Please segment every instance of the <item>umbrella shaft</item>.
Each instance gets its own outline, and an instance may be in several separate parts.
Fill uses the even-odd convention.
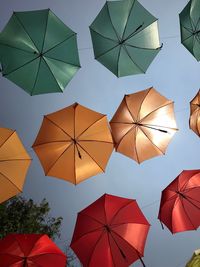
[[[138,123],[133,123],[136,125],[141,126],[155,130],[165,133],[168,133],[168,131],[157,128],[156,128],[142,124]]]

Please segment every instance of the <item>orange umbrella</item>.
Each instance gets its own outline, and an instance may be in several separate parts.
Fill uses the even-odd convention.
[[[133,159],[139,163],[150,158],[164,154],[172,137],[177,130],[177,128],[174,115],[173,102],[169,100],[160,94],[153,88],[151,88],[129,95],[125,95],[118,109],[112,119],[110,123],[112,130],[116,151],[121,153]]]
[[[190,116],[189,125],[192,130],[200,137],[200,90],[199,90],[196,96],[191,100],[190,105]]]
[[[0,128],[0,203],[1,203],[16,195],[22,191],[27,171],[31,162],[31,159],[20,140],[16,132],[10,129],[4,128]]]
[[[57,177],[68,181],[72,183],[77,184],[81,182],[89,177],[105,171],[106,166],[113,149],[113,143],[106,115],[100,114],[76,103],[54,113],[44,116],[42,125],[38,135],[33,145],[33,148],[40,160],[46,175]]]

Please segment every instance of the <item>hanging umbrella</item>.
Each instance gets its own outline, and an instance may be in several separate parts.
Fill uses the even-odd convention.
[[[179,15],[180,23],[181,37],[181,41],[182,43],[186,48],[196,59],[198,62],[200,59],[200,22],[199,24],[200,18],[200,2],[197,0],[192,0],[188,2],[188,3]]]
[[[172,137],[177,130],[174,115],[173,102],[169,100],[160,94],[153,88],[148,89],[129,95],[125,95],[118,109],[112,119],[110,123],[115,144],[116,151],[121,153],[133,159],[139,163],[150,158],[164,154]]]
[[[151,14],[136,0],[122,0],[120,1],[107,1],[98,15],[91,25],[90,29],[94,50],[95,58],[118,77],[142,73],[145,73],[147,69],[161,48],[159,40],[158,27],[157,19]]]
[[[65,254],[61,251],[47,235],[39,234],[10,234],[0,241],[0,267],[6,267],[10,266],[15,267],[64,267],[66,266],[66,258]]]
[[[195,251],[192,257],[188,263],[187,263],[185,267],[200,267],[200,249],[199,249]]]
[[[22,191],[27,171],[31,162],[31,159],[20,140],[16,132],[10,129],[4,128],[0,128],[0,203],[1,203],[16,195]]]
[[[40,160],[46,175],[57,177],[68,181],[72,183],[77,184],[81,182],[89,177],[105,171],[106,166],[113,149],[113,142],[106,116],[102,114],[98,113],[76,103],[75,104],[46,116],[45,116],[39,133],[33,145],[33,147]]]
[[[63,92],[64,89],[80,67],[77,47],[76,34],[69,28],[50,10],[45,10],[18,12],[14,12],[9,21],[3,30],[0,35],[0,61],[2,65],[2,75],[22,88],[31,95],[58,92]]]
[[[136,201],[129,199],[106,194],[105,194],[79,213],[77,219],[72,241],[70,245],[79,258],[84,267],[114,267],[127,267],[138,259],[140,259],[144,267],[145,266],[141,258],[143,256],[145,244],[150,225],[139,208]]]
[[[158,215],[159,220],[165,224],[172,233],[181,232],[191,230],[195,230],[199,227],[200,223],[200,170],[185,170],[180,173],[177,178],[168,185],[162,192],[162,196],[160,206],[159,217]]]
[[[196,96],[191,100],[190,105],[190,116],[189,125],[192,130],[200,137],[200,90],[199,90]]]

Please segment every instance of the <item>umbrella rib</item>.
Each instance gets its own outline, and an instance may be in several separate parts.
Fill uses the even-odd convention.
[[[64,154],[72,145],[74,143],[71,143],[61,154],[49,168],[46,172],[46,175],[48,175],[48,174],[53,167]]]
[[[1,172],[0,171],[0,175],[2,175],[5,179],[6,177],[6,181],[7,180],[18,190],[20,190],[18,191],[22,193],[22,190],[12,182],[9,178],[10,177],[8,177],[4,174]]]
[[[49,18],[49,9],[48,12],[46,20],[44,34],[43,39],[41,52],[43,53],[44,45],[46,37],[47,31],[48,22]]]
[[[126,51],[128,56],[131,60],[140,70],[141,71],[144,73],[146,72],[136,63],[134,61],[131,57],[125,45],[124,48]]]
[[[76,65],[72,63],[66,62],[60,59],[57,59],[49,56],[45,56],[45,58],[52,59],[56,61],[62,62],[69,65],[76,67],[79,67],[80,69],[80,65]]]
[[[23,161],[27,160],[31,161],[31,159],[29,158],[25,158],[27,159],[21,158],[23,159],[9,159],[1,160],[0,158],[0,164],[2,162],[15,161],[19,161],[23,160]]]
[[[98,122],[105,117],[106,117],[106,115],[102,115],[102,116],[103,117],[99,118],[93,122],[91,123],[93,124],[91,124],[77,136],[76,139],[77,139],[82,135],[92,126],[96,123]],[[74,134],[74,136],[75,136],[75,135]]]
[[[142,100],[140,104],[139,111],[137,115],[137,121],[138,121],[142,122],[141,121],[141,119],[139,120],[139,116],[142,108],[142,106],[146,98],[150,92],[153,88],[154,87],[150,87]]]
[[[63,143],[72,142],[72,140],[60,140],[56,141],[49,141],[34,145],[33,147],[43,146],[44,145],[54,143]]]
[[[100,241],[104,234],[104,232],[102,232],[100,236],[97,240],[91,253],[87,267],[88,266],[90,266],[90,263],[92,259],[92,257],[97,246],[97,245]]]
[[[135,46],[127,43],[123,44],[126,46],[130,46],[129,47],[143,50],[154,51],[162,48],[162,46],[160,46],[156,48],[151,48],[141,47]]]
[[[184,205],[182,200],[178,200],[180,201],[183,208],[185,212],[185,213],[193,227],[195,228],[193,229],[197,229],[194,225],[190,218],[190,217],[187,212]],[[189,200],[189,202],[190,202],[190,201]]]
[[[119,40],[115,40],[111,38],[105,36],[101,33],[97,32],[97,31],[90,27],[91,30],[95,33],[106,39],[114,42],[118,44],[119,44],[118,41]]]
[[[112,218],[110,222],[110,226],[111,225],[113,221],[122,209],[123,209],[134,202],[133,200],[129,200],[129,201],[119,208],[115,214]]]
[[[128,95],[126,95],[125,98],[124,98],[127,109],[132,118],[133,122],[137,121],[136,120],[134,117],[134,116],[131,111],[128,105],[127,100]]]
[[[200,203],[200,201],[197,200],[187,195],[186,199],[187,198],[188,200],[188,198],[199,203]],[[199,188],[200,187],[195,187],[195,188]],[[194,189],[194,188],[191,188],[191,190]],[[198,207],[199,210],[200,208],[200,207],[196,206]],[[187,190],[186,194],[188,192]]]
[[[87,214],[83,214],[81,212],[83,211],[79,212],[79,214],[81,214],[83,216],[85,216],[89,218],[102,225],[101,227],[105,224],[95,218]]]
[[[135,135],[135,151],[137,159],[137,162],[140,163],[139,155],[137,149],[137,138],[136,138],[138,131],[138,127],[136,127],[135,130],[136,130]]]
[[[137,256],[142,255],[142,256],[144,255],[140,253],[136,248],[131,245],[133,244],[130,244],[127,240],[122,238],[117,232],[113,231],[115,235],[116,234],[118,237],[118,238],[122,239],[122,240],[135,250],[137,254],[140,254]],[[150,225],[143,224],[143,225],[148,226]]]
[[[16,131],[13,131],[4,141],[0,146],[0,150],[4,144],[9,140],[14,133],[16,133]]]
[[[116,148],[117,150],[119,146],[124,138],[134,129],[134,124],[127,132],[126,134],[122,136],[122,137],[118,143]]]
[[[53,77],[57,84],[61,92],[63,92],[63,91],[59,84],[52,71],[45,59],[43,56],[43,60],[48,68]]]
[[[116,30],[112,21],[109,8],[108,3],[106,0],[106,5],[109,18],[113,29],[115,33],[119,43],[120,39],[120,38]]]
[[[115,263],[113,254],[111,245],[110,241],[110,237],[109,233],[107,233],[109,246],[110,246],[110,249],[112,260],[114,267],[117,267]]]
[[[191,33],[193,33],[193,30],[187,27],[182,24],[181,23],[181,27],[185,29]]]
[[[191,35],[186,38],[181,41],[184,42],[190,38],[195,36],[192,35],[194,34]]]
[[[171,212],[171,229],[173,232],[173,214],[175,207],[178,203],[180,200],[176,194],[176,198],[174,204],[174,205]]]
[[[39,58],[39,56],[27,62],[13,70],[7,73],[3,74],[4,77],[5,75],[5,77],[18,70],[22,68],[30,63],[31,63],[35,60]]]
[[[148,136],[143,130],[142,127],[139,127],[140,129],[146,137],[152,144],[154,146],[164,155],[164,153],[157,145],[152,142],[152,141]]]
[[[18,17],[16,13],[14,13],[15,16],[22,27],[27,35],[28,35],[33,44],[37,50],[38,52],[39,50],[37,46],[32,38],[29,33],[26,29],[21,21]]]
[[[45,54],[54,49],[58,46],[63,43],[69,39],[74,36],[76,36],[76,35],[74,32],[73,34],[65,38],[64,40],[57,44],[47,50],[42,53]]]
[[[120,45],[118,54],[117,63],[117,75],[119,78],[119,65],[120,57],[122,46]]]
[[[150,26],[154,23],[158,21],[159,20],[155,18],[155,20],[146,25],[145,28],[142,28],[142,27],[144,23],[144,22],[140,25],[138,27],[135,31],[128,36],[125,40],[127,40],[133,37],[144,30]]]
[[[32,96],[35,89],[36,84],[38,79],[40,69],[41,63],[41,57],[39,60],[39,63],[36,75],[34,83],[31,91],[31,94]]]
[[[34,54],[32,52],[21,48],[19,48],[9,44],[0,43],[0,45],[9,47],[10,48],[14,48],[14,49],[22,51],[27,53]]]
[[[101,54],[99,55],[97,55],[99,56],[95,58],[97,59],[103,56],[111,51],[116,48],[120,46],[118,43],[117,45],[116,45],[108,50],[107,50]]]
[[[124,261],[128,261],[126,260],[126,256],[123,251],[120,247],[115,239],[112,234],[112,231],[111,233],[110,231],[109,236],[111,236],[114,242],[119,250],[122,257],[123,257]],[[109,243],[110,245],[110,242]],[[111,249],[111,246],[110,247]]]
[[[141,122],[145,119],[150,115],[156,111],[160,109],[169,105],[173,104],[174,102],[171,101],[163,105],[158,107],[152,111],[147,114],[146,116],[141,119],[140,118],[140,122]]]
[[[130,16],[132,12],[134,6],[136,2],[135,0],[134,2],[133,2],[131,7],[126,21],[126,26],[125,24],[124,30],[122,35],[122,39],[123,41],[124,37],[127,27]]]
[[[84,151],[96,164],[104,173],[105,171],[97,162],[89,153],[89,152],[84,149],[79,143],[77,143]]]
[[[80,139],[79,142],[95,142],[109,144],[113,144],[113,142],[112,141],[108,142],[109,141],[96,140],[92,139],[94,140],[84,140]]]
[[[44,116],[44,118],[51,122],[53,124],[57,127],[63,132],[71,139],[73,138],[62,128],[56,123],[49,118],[48,115],[46,116]]]
[[[200,210],[200,207],[199,207],[190,200],[188,199],[189,198],[184,195],[184,199],[186,199],[189,203],[195,207]],[[191,197],[191,199],[192,199],[192,198]]]

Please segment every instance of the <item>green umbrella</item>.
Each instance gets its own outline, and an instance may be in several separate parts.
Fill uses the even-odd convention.
[[[200,250],[196,250],[189,262],[187,263],[185,267],[200,267]]]
[[[181,36],[181,41],[182,43],[199,62],[200,58],[200,1],[198,0],[191,0],[185,7],[179,15],[180,22]]]
[[[3,30],[0,35],[0,60],[2,67],[2,75],[22,88],[28,93],[32,95],[56,92],[63,92],[64,89],[80,67],[78,52],[77,47],[76,34],[69,28],[50,10],[45,10],[18,12],[14,12],[9,21]]]
[[[118,77],[142,73],[145,73],[147,69],[161,48],[159,39],[157,19],[152,15],[136,0],[123,0],[119,1],[107,1],[98,15],[91,25],[90,29],[93,45],[95,57],[96,59],[111,71]]]

